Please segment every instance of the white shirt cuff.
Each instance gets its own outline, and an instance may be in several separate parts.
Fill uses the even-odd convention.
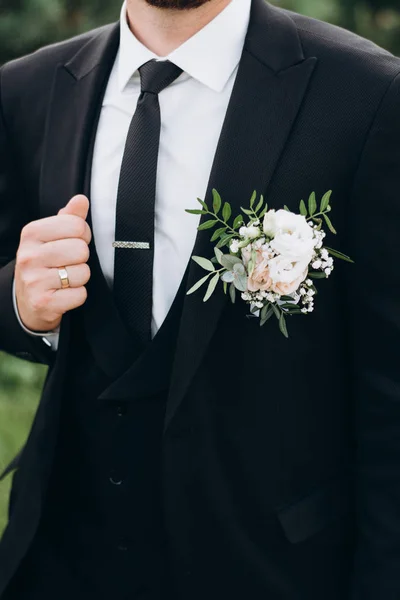
[[[60,327],[52,331],[43,333],[43,332],[38,333],[30,330],[24,325],[20,317],[17,304],[15,288],[15,279],[13,282],[13,303],[16,316],[21,327],[25,332],[34,337],[41,337],[44,343],[54,351],[57,351],[58,347],[59,339],[59,335]]]

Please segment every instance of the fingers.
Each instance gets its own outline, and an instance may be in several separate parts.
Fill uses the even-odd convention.
[[[84,220],[87,218],[89,209],[89,201],[87,197],[83,195],[77,195],[72,198],[64,208],[59,211],[58,215],[73,215],[79,217]]]
[[[66,289],[58,290],[54,291],[53,294],[51,303],[54,311],[59,314],[64,314],[69,311],[79,307],[83,305],[87,298],[87,291],[85,287],[79,287],[75,288],[71,287]]]
[[[35,262],[39,267],[58,268],[64,267],[66,265],[79,265],[87,262],[90,254],[88,245],[83,239],[63,239],[44,244],[40,246],[38,252],[34,258]]]
[[[65,267],[67,271],[68,275],[69,284],[71,288],[78,288],[84,286],[88,283],[91,274],[89,266],[86,264],[80,264],[78,265],[70,265]],[[58,268],[47,269],[48,276],[47,274],[48,279],[47,284],[49,289],[54,290],[62,289],[61,281]]]
[[[38,242],[45,243],[58,240],[72,238],[76,238],[83,239],[88,245],[92,237],[91,229],[85,220],[78,216],[69,214],[64,214],[30,222],[23,230],[21,236],[21,242]]]

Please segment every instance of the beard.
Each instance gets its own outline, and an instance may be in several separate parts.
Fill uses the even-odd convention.
[[[151,6],[163,9],[185,10],[198,8],[211,1],[212,0],[144,0]]]

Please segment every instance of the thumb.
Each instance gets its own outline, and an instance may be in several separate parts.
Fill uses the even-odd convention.
[[[89,201],[87,197],[83,195],[76,195],[70,200],[66,206],[59,211],[58,215],[73,215],[78,216],[85,220],[86,220],[88,214],[89,208]]]

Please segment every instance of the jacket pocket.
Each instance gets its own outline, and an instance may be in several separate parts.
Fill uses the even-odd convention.
[[[317,533],[335,521],[351,513],[352,507],[352,489],[350,476],[337,480],[317,489],[305,497],[299,500],[294,503],[278,509],[277,515],[286,536],[289,541],[294,544],[304,541]]]

